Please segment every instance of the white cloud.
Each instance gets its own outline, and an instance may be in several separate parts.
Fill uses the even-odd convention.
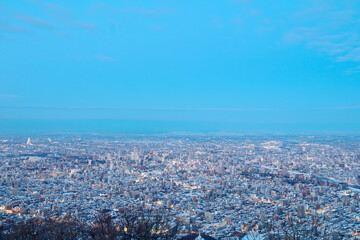
[[[360,32],[360,21],[358,20],[360,17],[358,13],[352,9],[348,10],[333,10],[335,9],[325,5],[320,7],[311,9],[294,14],[294,25],[299,25],[288,30],[283,33],[283,40],[286,44],[290,44],[294,45],[303,44],[309,48],[327,55],[336,62],[345,62],[355,64],[360,64],[360,40],[359,36]],[[350,70],[346,70],[347,73],[358,73],[358,71]]]

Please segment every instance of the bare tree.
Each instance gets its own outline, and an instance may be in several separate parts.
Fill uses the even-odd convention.
[[[169,220],[168,216],[165,211],[138,207],[131,210],[128,209],[124,210],[119,220],[120,226],[121,236],[125,239],[147,240],[151,240],[170,239],[170,233]]]
[[[111,215],[105,212],[101,212],[97,216],[92,228],[90,229],[89,234],[90,235],[92,239],[99,239],[113,240],[118,238],[119,234],[114,223]]]
[[[48,239],[61,240],[73,240],[78,239],[84,235],[84,228],[82,224],[78,221],[74,219],[68,221],[48,219],[34,218],[29,220],[14,224],[10,226],[6,229],[6,233],[3,233],[1,239],[11,239],[34,240],[44,240]]]

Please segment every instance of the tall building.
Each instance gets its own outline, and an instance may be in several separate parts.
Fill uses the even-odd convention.
[[[297,214],[299,218],[304,218],[305,216],[305,207],[303,205],[299,205],[297,209]]]

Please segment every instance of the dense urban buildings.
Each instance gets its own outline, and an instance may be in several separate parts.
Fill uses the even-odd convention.
[[[239,239],[247,235],[249,239],[265,239],[281,229],[285,230],[294,224],[306,234],[307,239],[319,239],[325,235],[330,239],[353,239],[360,238],[360,136],[238,136],[204,135],[108,136],[100,135],[43,135],[37,136],[0,136],[0,220],[3,227],[10,223],[34,217],[60,219],[66,216],[73,216],[85,223],[91,224],[99,211],[107,210],[113,217],[120,214],[122,210],[138,207],[166,210],[169,214],[169,225],[176,240],[191,235],[196,237],[199,232],[217,239]]]

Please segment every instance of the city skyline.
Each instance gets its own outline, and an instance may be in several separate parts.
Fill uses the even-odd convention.
[[[33,235],[41,237],[45,232],[51,236],[67,231],[61,224],[75,218],[78,226],[69,239],[101,239],[88,234],[95,230],[100,236],[110,232],[97,224],[99,213],[106,213],[112,220],[112,239],[144,239],[180,240],[193,239],[201,233],[213,237],[210,239],[232,240],[249,239],[253,240],[296,239],[314,240],[319,239],[358,239],[360,222],[360,182],[359,167],[360,153],[359,136],[282,136],[260,135],[256,136],[196,135],[94,135],[58,134],[26,137],[20,136],[0,137],[0,222],[0,235],[7,239],[14,239],[11,234],[28,236],[29,232],[19,232],[31,219],[36,222],[45,222],[40,229],[38,224],[33,225],[33,229],[38,229]],[[145,208],[145,213],[160,213],[165,222],[162,228],[164,236],[155,233],[152,238],[126,237],[129,225],[123,220],[135,213],[148,219],[149,215],[141,213]],[[45,223],[51,220],[59,224],[46,227]],[[64,239],[63,235],[56,239]]]

